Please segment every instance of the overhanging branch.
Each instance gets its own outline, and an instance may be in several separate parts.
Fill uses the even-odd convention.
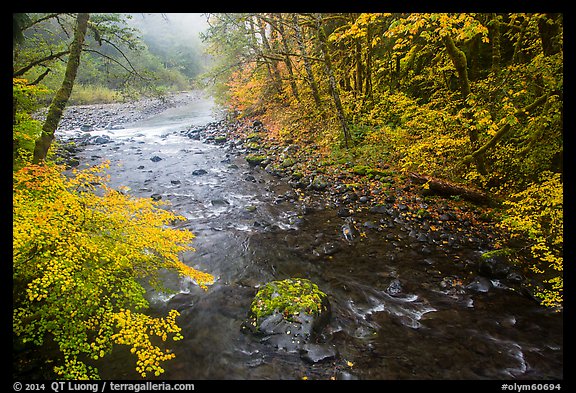
[[[463,163],[470,163],[474,159],[479,156],[483,155],[486,151],[494,147],[501,138],[508,133],[511,128],[511,124],[507,123],[502,126],[494,136],[485,144],[463,159]],[[547,93],[537,98],[533,103],[532,103],[521,109],[517,110],[514,114],[515,117],[524,117],[539,106],[543,104],[547,101],[550,96],[550,93]]]

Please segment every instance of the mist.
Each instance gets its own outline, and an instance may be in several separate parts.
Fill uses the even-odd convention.
[[[132,13],[132,18],[131,22],[142,31],[144,35],[149,36],[169,34],[182,40],[192,39],[190,40],[200,41],[199,33],[202,32],[208,28],[205,14],[197,13]]]
[[[200,34],[208,28],[207,18],[205,14],[197,13],[131,13],[132,18],[128,21],[130,25],[138,29],[142,34],[142,38],[151,53],[159,57],[167,68],[176,68],[189,77],[194,77],[206,70],[211,58],[205,53]]]

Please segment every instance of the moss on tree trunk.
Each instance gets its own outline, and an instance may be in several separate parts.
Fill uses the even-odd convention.
[[[74,38],[71,44],[69,57],[67,63],[63,82],[53,99],[50,105],[45,122],[44,122],[41,135],[35,144],[33,162],[37,164],[45,159],[54,138],[54,134],[62,117],[63,112],[66,105],[71,94],[79,65],[84,39],[87,29],[89,17],[89,13],[79,13],[76,20],[76,26],[74,32]]]

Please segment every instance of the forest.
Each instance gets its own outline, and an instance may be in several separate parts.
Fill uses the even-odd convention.
[[[224,102],[240,116],[260,115],[279,138],[303,141],[312,140],[320,146],[323,156],[335,164],[356,161],[373,169],[389,163],[403,172],[424,175],[422,187],[434,187],[433,177],[443,179],[488,193],[491,199],[507,209],[500,223],[511,232],[511,236],[530,240],[528,257],[534,270],[553,272],[548,279],[549,288],[542,291],[543,301],[551,305],[561,303],[563,218],[562,207],[563,105],[563,34],[561,14],[365,14],[225,14],[212,16],[206,37],[211,53],[215,53],[215,87]]]
[[[438,196],[451,204],[472,206],[476,214],[471,225],[485,220],[505,234],[488,256],[502,256],[531,279],[531,293],[539,306],[562,314],[563,307],[563,13],[207,13],[186,21],[183,14],[13,13],[13,345],[17,353],[43,346],[60,351],[50,376],[67,379],[100,378],[96,364],[121,344],[136,357],[136,371],[141,378],[161,376],[175,354],[162,343],[184,339],[175,310],[162,317],[149,315],[145,288],[163,289],[162,278],[166,268],[192,280],[206,292],[217,278],[180,261],[182,253],[192,250],[193,232],[173,228],[187,219],[150,198],[133,198],[108,186],[107,163],[70,174],[58,161],[60,123],[66,108],[75,105],[126,103],[145,98],[164,100],[172,93],[190,90],[205,90],[225,112],[227,122],[245,127],[244,137],[263,145],[300,146],[298,153],[274,164],[300,178],[319,173],[334,180],[345,173],[355,175],[353,187],[363,187],[368,194],[395,184],[413,184],[419,195]],[[265,136],[247,135],[255,121],[264,125]],[[417,213],[422,219],[430,213],[421,208]]]

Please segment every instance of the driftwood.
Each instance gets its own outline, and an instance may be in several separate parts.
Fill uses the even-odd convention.
[[[445,196],[458,196],[473,203],[483,205],[491,205],[493,202],[487,194],[479,190],[475,190],[475,189],[428,176],[410,172],[409,175],[411,181],[417,184],[427,184],[428,186],[424,189],[424,193]]]

